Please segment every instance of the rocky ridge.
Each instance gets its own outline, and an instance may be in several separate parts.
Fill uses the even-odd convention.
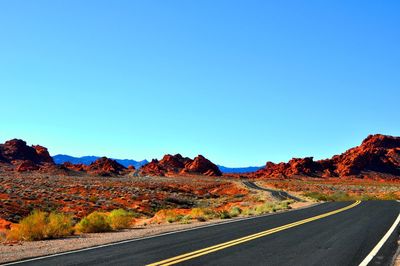
[[[400,137],[396,137],[377,134],[368,136],[359,146],[350,149],[340,155],[336,155],[329,159],[314,161],[313,157],[299,158],[292,158],[289,162],[276,164],[272,162],[267,162],[265,167],[249,175],[255,177],[280,177],[284,178],[297,175],[305,176],[324,177],[333,177],[362,176],[368,177],[376,173],[382,173],[400,177]]]
[[[28,146],[25,141],[18,139],[13,139],[8,141],[7,140],[4,144],[0,144],[0,160],[2,163],[10,165],[12,170],[13,169],[20,172],[36,170],[43,170],[51,168],[55,165],[53,160],[48,151],[45,147],[38,145]]]
[[[140,168],[140,175],[163,176],[191,174],[198,174],[210,176],[221,176],[222,174],[218,167],[210,161],[203,156],[199,155],[192,160],[179,154],[173,155],[167,154],[159,161],[156,159],[154,159],[149,163]]]

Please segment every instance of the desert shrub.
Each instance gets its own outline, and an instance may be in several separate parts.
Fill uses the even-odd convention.
[[[206,220],[219,217],[218,213],[211,209],[205,208],[193,208],[190,213],[191,217],[195,218],[196,219],[199,217],[204,217]]]
[[[189,224],[191,223],[191,219],[192,219],[191,215],[185,215],[185,217],[184,215],[180,221],[182,224]]]
[[[247,216],[251,216],[255,215],[254,208],[247,208],[243,210],[242,215]]]
[[[398,197],[394,192],[391,192],[387,193],[382,196],[382,200],[397,200],[398,198]],[[375,198],[376,200],[376,197]]]
[[[174,214],[175,215],[167,216],[166,219],[168,223],[170,223],[177,222],[182,220],[184,216],[179,214],[178,215]]]
[[[315,199],[319,201],[327,201],[327,195],[323,194],[319,192],[308,192],[304,193],[304,196],[309,197]]]
[[[72,218],[71,216],[59,213],[52,212],[51,214],[42,211],[34,210],[30,215],[22,219],[17,226],[12,228],[7,235],[7,239],[12,240],[22,240],[31,241],[47,239],[65,237],[70,235],[73,233]]]
[[[338,191],[333,194],[329,196],[328,195],[328,200],[333,201],[350,201],[354,199],[354,198],[351,197],[346,193],[342,191]]]
[[[197,216],[196,219],[200,222],[204,222],[208,220],[206,216]]]
[[[223,219],[227,219],[231,218],[230,213],[228,211],[224,210],[220,212],[220,218]]]
[[[73,232],[73,227],[72,216],[61,213],[59,213],[51,212],[48,217],[48,221],[46,227],[46,234],[48,238],[59,238],[67,236],[72,234]]]
[[[375,200],[379,199],[374,195],[368,194],[364,194],[360,196],[359,199],[363,201]]]
[[[260,215],[268,213],[275,212],[281,210],[290,209],[290,204],[294,201],[288,200],[279,202],[276,203],[272,202],[268,202],[252,207],[241,210],[241,215],[246,216]]]
[[[268,213],[272,211],[274,204],[272,203],[267,202],[267,203],[262,204],[255,207],[255,214],[259,215],[262,214]]]
[[[127,228],[129,227],[133,217],[134,216],[133,213],[131,213],[123,209],[116,209],[114,210],[109,213],[108,217],[111,228],[115,230]]]
[[[95,211],[90,214],[82,219],[76,226],[77,232],[88,233],[105,232],[113,230],[112,229],[108,217],[105,213]]]
[[[181,220],[183,217],[183,215],[178,213],[177,210],[171,209],[166,209],[158,212],[158,215],[163,216],[164,216],[166,221],[169,223],[177,222]]]
[[[235,217],[239,216],[242,212],[242,209],[238,207],[234,206],[236,207],[232,207],[229,212],[229,214],[231,217]]]
[[[89,201],[93,203],[96,203],[98,201],[98,197],[93,195],[89,197]]]
[[[40,240],[45,239],[45,235],[47,220],[47,213],[42,211],[34,210],[31,214],[21,220],[15,230],[17,230],[16,235],[19,241],[20,240],[25,240],[29,241]]]
[[[200,216],[204,216],[204,214],[203,209],[199,208],[193,208],[190,213],[190,215],[194,218],[196,218]]]
[[[329,195],[318,192],[310,192],[304,193],[304,196],[313,198],[319,201],[352,201],[357,199],[359,198],[355,196],[351,196],[345,192],[341,191],[338,191],[334,193]]]

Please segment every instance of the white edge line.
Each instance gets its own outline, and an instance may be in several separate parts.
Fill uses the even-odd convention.
[[[397,218],[394,222],[393,224],[383,237],[372,250],[367,256],[359,265],[360,266],[367,266],[370,262],[376,255],[387,240],[394,231],[400,221],[400,213]]]
[[[132,239],[124,240],[116,242],[89,247],[84,248],[75,250],[69,251],[48,255],[42,256],[11,262],[7,262],[4,264],[0,264],[2,266],[13,265],[44,259],[54,257],[86,251],[105,247],[139,241],[168,235],[200,229],[210,227],[243,221],[248,220],[261,218],[267,216],[291,212],[292,211],[284,211],[282,212],[274,213],[270,213],[258,216],[243,218],[227,221],[210,224],[191,228],[168,232],[155,235],[151,236],[143,237]],[[314,207],[325,203],[317,203],[312,205],[292,210],[293,212],[304,209]]]

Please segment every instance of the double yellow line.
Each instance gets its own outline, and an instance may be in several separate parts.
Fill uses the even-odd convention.
[[[329,216],[345,211],[359,205],[362,201],[356,201],[356,202],[348,206],[326,213],[309,218],[288,224],[254,234],[226,242],[206,248],[184,254],[154,263],[149,264],[147,266],[172,265],[195,258],[233,246],[256,239],[262,237],[281,231],[297,226]]]

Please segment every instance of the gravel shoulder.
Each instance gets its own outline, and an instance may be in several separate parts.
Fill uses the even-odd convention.
[[[222,223],[227,221],[244,219],[242,218],[234,218],[229,220],[212,220],[204,222],[195,221],[190,224],[152,224],[145,226],[141,226],[117,232],[98,233],[84,234],[63,239],[47,240],[43,241],[23,242],[12,244],[0,244],[0,263],[15,261],[30,258],[54,254],[69,251],[81,249],[126,240],[152,236],[164,233],[188,229],[202,226],[212,224]],[[316,203],[308,202],[299,202],[291,205],[293,209],[305,208],[313,205]]]

